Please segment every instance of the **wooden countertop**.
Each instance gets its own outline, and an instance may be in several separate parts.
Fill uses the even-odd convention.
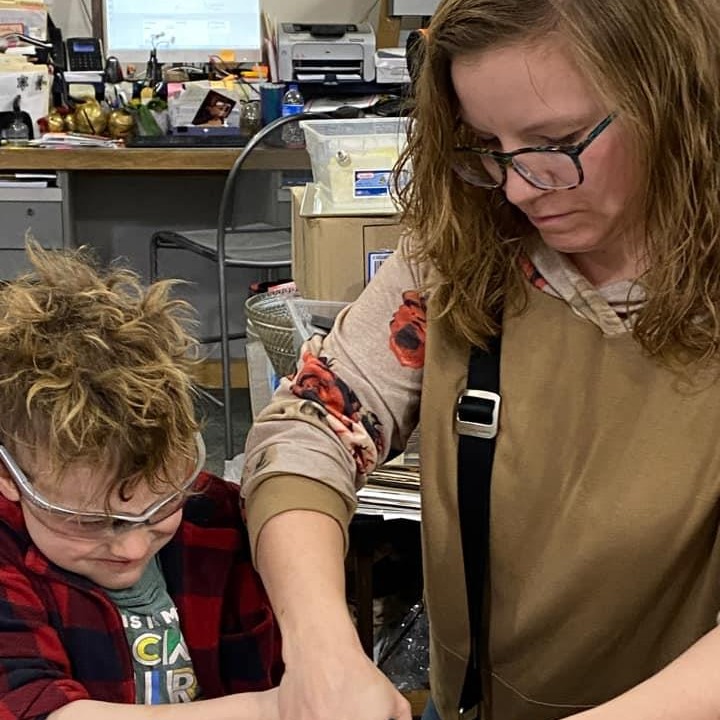
[[[41,170],[111,172],[151,172],[186,171],[191,172],[228,170],[243,148],[79,148],[68,149],[28,148],[2,148],[0,152],[0,170],[19,171]],[[310,169],[310,160],[307,151],[260,147],[253,151],[247,161],[247,169],[286,170]]]
[[[422,689],[421,689],[403,691],[402,693],[406,699],[410,702],[412,715],[413,718],[420,718],[422,715],[430,695],[429,690]]]

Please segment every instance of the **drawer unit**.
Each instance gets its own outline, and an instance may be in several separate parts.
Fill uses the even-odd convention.
[[[62,247],[64,240],[62,193],[61,188],[0,188],[0,279],[10,279],[27,267],[23,250],[26,236],[29,232],[43,247]]]
[[[24,250],[16,249],[0,249],[0,281],[5,280],[9,280],[30,269]]]

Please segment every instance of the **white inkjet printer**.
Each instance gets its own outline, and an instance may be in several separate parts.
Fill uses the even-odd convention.
[[[326,24],[281,22],[278,31],[278,69],[280,82],[292,82],[338,84],[346,82],[372,82],[375,77],[375,34],[370,23],[348,24]]]

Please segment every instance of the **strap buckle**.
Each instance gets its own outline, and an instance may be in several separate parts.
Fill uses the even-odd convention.
[[[471,707],[467,708],[460,707],[458,711],[458,716],[459,720],[476,720],[479,716],[479,710],[478,705],[472,705]]]
[[[458,398],[456,408],[455,429],[458,434],[472,436],[487,439],[492,439],[496,437],[498,431],[499,411],[501,398],[498,393],[487,391],[466,389]]]

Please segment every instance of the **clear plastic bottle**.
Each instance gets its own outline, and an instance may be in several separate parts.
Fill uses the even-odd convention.
[[[296,83],[291,83],[288,88],[283,97],[282,104],[282,117],[303,113],[304,108],[304,99]],[[290,122],[282,126],[281,134],[282,140],[285,146],[289,148],[303,148],[305,145],[304,134],[298,122]]]
[[[30,134],[28,126],[26,125],[22,116],[20,103],[21,95],[15,97],[12,105],[14,114],[10,126],[3,131],[3,135],[8,145],[17,145],[15,146],[25,145],[29,142]]]

